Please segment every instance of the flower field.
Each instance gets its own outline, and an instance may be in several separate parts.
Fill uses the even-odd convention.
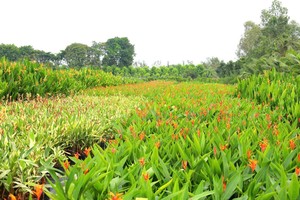
[[[157,81],[153,82],[88,89],[73,97],[38,98],[34,100],[25,102],[2,103],[0,110],[0,144],[1,148],[0,177],[0,198],[21,199],[45,199],[49,197],[54,200],[71,199],[82,200],[105,199],[174,199],[292,199],[299,199],[300,153],[299,149],[300,131],[297,118],[288,116],[289,111],[283,106],[274,107],[267,103],[262,103],[246,98],[241,87],[217,84],[181,83]]]

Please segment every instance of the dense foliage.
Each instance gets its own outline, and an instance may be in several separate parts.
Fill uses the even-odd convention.
[[[294,76],[290,74],[284,73],[279,73],[274,69],[271,71],[267,71],[262,75],[256,76],[254,75],[249,78],[240,81],[237,88],[237,95],[245,98],[249,98],[254,100],[260,104],[265,104],[269,106],[273,109],[277,109],[279,108],[285,111],[285,115],[286,119],[293,123],[297,123],[300,119],[300,75]]]
[[[255,198],[295,199],[299,198],[299,185],[298,177],[300,172],[299,137],[299,127],[287,119],[285,110],[279,107],[273,110],[270,106],[246,99],[234,98],[235,87],[229,85],[185,83],[175,84],[171,82],[151,82],[146,83],[105,88],[96,88],[85,91],[85,97],[80,96],[73,100],[50,100],[44,99],[24,104],[16,103],[2,107],[1,140],[4,155],[12,157],[3,162],[1,181],[3,187],[15,195],[19,192],[30,193],[34,185],[39,186],[53,199],[112,199],[117,196],[121,199],[133,199],[140,197],[151,199],[200,199],[204,197],[208,199]],[[115,104],[125,108],[132,108],[122,117],[112,117],[119,111],[107,110],[102,112],[100,107],[113,109]],[[68,145],[75,146],[67,158],[62,150]],[[106,116],[109,122],[109,129],[104,130],[100,128]],[[129,98],[138,100],[130,106],[123,101]],[[42,179],[47,171],[52,178]],[[101,147],[95,144],[96,140],[90,138],[98,138]],[[22,151],[16,151],[17,146],[22,144]],[[104,98],[107,103],[95,103]],[[52,144],[58,149],[54,152]],[[45,137],[51,143],[45,143]],[[116,94],[121,95],[115,99]]]
[[[48,173],[44,168],[50,166],[55,167],[59,167],[59,160],[65,159],[67,154],[72,155],[76,152],[83,154],[83,150],[96,143],[100,143],[99,138],[108,134],[111,127],[116,119],[128,116],[135,107],[139,105],[143,98],[137,97],[125,97],[118,95],[110,97],[102,97],[84,96],[80,95],[71,97],[63,97],[43,98],[39,97],[33,100],[20,102],[3,102],[0,106],[0,189],[0,199],[8,199],[9,193],[13,194],[19,199],[28,199],[29,195],[37,196],[32,191],[37,183],[44,183]]]
[[[84,68],[79,70],[71,69],[54,70],[41,64],[35,63],[29,61],[15,62],[10,62],[4,59],[0,60],[0,99],[5,99],[9,100],[22,99],[39,95],[42,96],[50,96],[58,94],[63,94],[68,95],[79,91],[79,90],[97,86],[105,86],[116,85],[136,82],[132,79],[124,78],[106,73],[101,70],[95,70]]]

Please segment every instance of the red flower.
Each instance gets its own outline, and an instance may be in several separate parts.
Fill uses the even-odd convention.
[[[300,168],[296,167],[295,170],[296,175],[299,176],[300,174]]]
[[[250,159],[249,161],[249,165],[248,165],[251,169],[253,173],[257,165],[258,161],[254,159]]]
[[[66,162],[65,160],[63,164],[65,169],[67,170],[69,168],[70,164],[68,160],[66,160]]]
[[[148,181],[150,176],[149,175],[148,173],[143,173],[143,177],[145,181]]]
[[[75,158],[78,159],[79,159],[80,155],[80,153],[76,152],[74,155]]]
[[[139,158],[139,162],[141,166],[144,166],[145,164],[145,159],[142,157],[140,160]]]
[[[227,190],[226,189],[227,184],[224,178],[224,176],[222,176],[222,183],[223,191]]]
[[[265,138],[262,143],[261,141],[260,144],[259,144],[262,152],[264,152],[268,145],[268,142]]]
[[[187,161],[182,161],[182,167],[185,171],[186,170],[188,163]]]
[[[289,145],[292,151],[293,150],[296,148],[296,144],[295,144],[294,140],[290,140],[289,143]]]
[[[247,156],[248,160],[251,158],[252,152],[253,151],[249,150],[247,152]]]
[[[121,195],[122,197],[122,193],[117,193],[115,194],[111,192],[109,193],[111,197],[109,200],[122,200]]]
[[[35,191],[32,192],[36,195],[37,199],[38,200],[40,200],[41,196],[43,192],[43,185],[37,184],[35,187]]]
[[[88,156],[91,150],[90,146],[89,148],[85,148],[84,153],[87,157]]]

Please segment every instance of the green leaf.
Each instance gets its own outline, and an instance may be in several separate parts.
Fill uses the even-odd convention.
[[[214,191],[206,191],[202,193],[194,196],[188,200],[196,200],[200,199],[204,197],[206,197],[215,193]]]
[[[294,173],[293,173],[291,182],[290,183],[288,190],[288,195],[291,200],[296,199],[298,198],[299,200],[300,183],[299,183],[297,175]]]
[[[268,200],[273,198],[276,193],[277,192],[272,192],[268,193],[261,195],[258,197],[257,196],[257,200]]]
[[[228,199],[233,195],[236,188],[237,188],[237,184],[238,184],[241,178],[241,175],[239,173],[235,173],[231,179],[229,179],[226,189],[222,196],[222,199]]]
[[[160,187],[155,193],[155,195],[157,195],[166,188],[172,183],[173,179],[172,179],[165,184]]]

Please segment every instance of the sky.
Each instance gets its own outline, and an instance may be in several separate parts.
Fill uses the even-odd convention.
[[[174,0],[56,0],[0,0],[1,11],[0,16],[1,25],[0,34],[0,44],[14,44],[18,46],[31,45],[35,49],[43,50],[47,52],[58,53],[72,43],[80,43],[91,45],[92,41],[103,42],[110,38],[119,37],[127,37],[135,47],[135,62],[144,62],[151,67],[157,60],[162,64],[176,64],[190,61],[197,65],[211,57],[217,57],[225,62],[237,59],[236,55],[237,45],[244,32],[243,24],[249,20],[259,23],[262,9],[267,9],[271,6],[272,0]],[[291,19],[300,23],[300,0],[281,0],[283,6],[288,8],[288,14]]]

